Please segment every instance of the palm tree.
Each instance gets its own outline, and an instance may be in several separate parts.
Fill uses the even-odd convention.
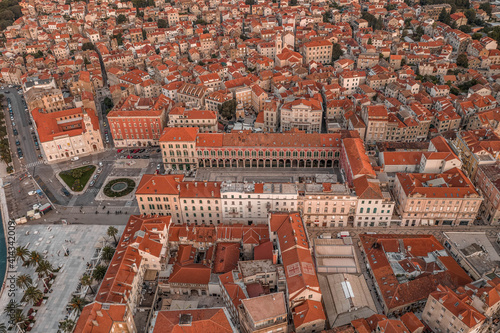
[[[22,301],[31,302],[33,305],[39,302],[43,297],[43,293],[37,287],[33,286],[29,286],[25,291],[25,292],[22,298]]]
[[[39,274],[40,277],[47,276],[51,273],[54,272],[54,269],[52,265],[49,261],[42,259],[42,260],[38,262],[38,265],[35,271],[35,272]]]
[[[84,275],[83,275],[80,281],[83,287],[84,286],[89,286],[90,289],[93,294],[94,292],[94,290],[92,288],[92,277],[86,274]]]
[[[115,246],[118,243],[116,237],[116,235],[118,232],[117,228],[113,227],[114,226],[109,226],[109,228],[107,230],[107,235],[114,238]]]
[[[75,296],[71,299],[70,304],[70,306],[74,309],[76,309],[78,313],[81,313],[87,302],[82,298],[77,296]]]
[[[10,312],[12,312],[21,308],[21,304],[16,302],[16,301],[12,299],[8,303],[5,307],[4,309],[4,313],[7,314]]]
[[[15,324],[22,323],[24,323],[27,319],[27,318],[22,312],[22,310],[18,309],[11,318],[11,320],[13,320]]]
[[[9,301],[7,305],[6,305],[4,309],[4,313],[10,316],[11,313],[14,313],[21,308],[21,304],[18,303],[13,300],[12,300],[10,301]]]
[[[43,258],[41,254],[39,252],[35,251],[31,251],[29,255],[29,257],[25,264],[28,266],[28,267],[37,265]]]
[[[99,282],[103,280],[107,270],[107,267],[102,265],[99,265],[94,268],[94,269],[92,277],[97,281],[99,281]]]
[[[30,276],[27,274],[22,274],[17,277],[16,284],[19,288],[27,289],[33,282],[31,276]]]
[[[15,256],[17,259],[21,259],[23,261],[23,265],[25,265],[28,258],[29,258],[30,252],[25,245],[24,247],[18,246],[15,251]]]
[[[112,260],[115,250],[113,247],[109,246],[106,246],[102,248],[102,259],[107,262],[109,262]]]
[[[73,331],[73,328],[75,324],[76,323],[72,320],[67,319],[59,323],[59,330],[60,328],[63,332],[68,333]]]

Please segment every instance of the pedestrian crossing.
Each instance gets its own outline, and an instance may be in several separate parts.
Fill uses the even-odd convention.
[[[29,168],[37,166],[37,165],[46,164],[46,162],[42,160],[41,160],[39,161],[38,161],[30,163],[27,164],[26,167]]]
[[[88,187],[87,192],[92,193],[98,193],[100,190],[100,188],[89,188]]]

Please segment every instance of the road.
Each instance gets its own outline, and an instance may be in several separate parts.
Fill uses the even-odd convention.
[[[15,172],[19,172],[26,171],[26,166],[33,166],[44,162],[38,158],[41,152],[35,149],[31,128],[33,127],[29,125],[30,118],[28,112],[24,110],[23,97],[17,91],[15,88],[8,88],[6,89],[0,90],[0,92],[4,94],[6,99],[9,98],[11,101],[13,112],[15,127],[18,132],[18,136],[13,136],[13,128],[9,113],[8,108],[4,109],[6,120],[10,144],[14,162]],[[19,140],[23,155],[23,159],[19,160],[17,152],[16,140]]]

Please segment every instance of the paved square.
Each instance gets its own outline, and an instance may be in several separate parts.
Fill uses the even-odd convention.
[[[76,290],[80,278],[86,270],[87,263],[93,257],[97,247],[102,247],[102,240],[106,237],[107,225],[94,225],[90,226],[78,225],[17,225],[16,230],[17,245],[23,246],[27,245],[30,251],[37,250],[56,268],[62,264],[62,270],[58,272],[52,288],[53,292],[47,294],[48,298],[46,304],[41,305],[36,316],[36,322],[32,332],[57,332],[59,321],[64,320],[67,313],[66,306],[72,297],[72,293]],[[9,321],[2,310],[10,299],[6,288],[0,298],[0,323]],[[33,279],[34,285],[38,279],[33,267],[29,268],[23,267],[19,261],[16,275],[29,274]],[[20,303],[24,291],[18,289],[15,293],[14,299]],[[63,253],[65,248],[69,249],[69,256],[65,257]],[[119,231],[119,235],[123,231],[124,226],[115,226]],[[39,289],[43,291],[44,287],[40,281]],[[32,305],[26,305],[25,314]]]

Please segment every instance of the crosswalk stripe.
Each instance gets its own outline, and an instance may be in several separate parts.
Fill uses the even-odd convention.
[[[35,161],[37,162],[33,162],[26,165],[27,168],[32,167],[42,164],[46,164],[46,162],[44,161]]]

